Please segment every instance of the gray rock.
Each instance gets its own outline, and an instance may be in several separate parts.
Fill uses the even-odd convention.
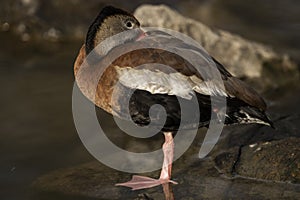
[[[174,195],[174,199],[219,199],[221,198],[228,199],[295,199],[300,198],[299,185],[270,182],[252,179],[240,178],[232,178],[220,177],[210,161],[208,160],[189,163],[190,166],[179,171],[176,162],[174,166],[175,170],[173,176],[180,185],[170,185],[170,195]],[[67,169],[60,170],[41,177],[33,183],[34,189],[50,192],[58,192],[67,195],[89,197],[101,199],[164,199],[164,194],[161,187],[157,187],[145,190],[137,191],[131,191],[127,188],[113,186],[116,182],[129,180],[131,175],[125,174],[108,168],[96,162],[93,162],[83,165]],[[150,176],[155,177],[155,173],[151,173]]]
[[[279,181],[290,182],[299,184],[300,182],[300,138],[288,138],[283,140],[277,141],[265,142],[246,146],[241,149],[241,154],[237,164],[236,162],[235,171],[236,173],[241,175],[261,179]]]
[[[300,149],[299,145],[300,139],[291,137],[277,141],[263,142],[262,141],[248,145],[242,146],[239,148],[235,147],[225,151],[216,156],[215,160],[216,166],[220,171],[222,173],[232,176],[238,175],[239,176],[263,180],[269,180],[283,182],[287,182],[299,184],[300,182]]]
[[[270,48],[264,45],[244,39],[241,37],[222,30],[214,30],[199,22],[183,16],[177,12],[164,5],[157,6],[149,5],[143,5],[136,9],[134,14],[140,21],[143,26],[156,27],[162,27],[178,31],[188,35],[200,43],[211,55],[224,64],[227,69],[236,76],[249,78],[251,79],[260,78],[261,83],[266,84],[269,86],[280,85],[287,78],[290,80],[299,80],[298,70],[296,64],[286,55],[280,55]],[[264,77],[265,71],[268,72],[268,76]]]
[[[214,149],[207,158],[199,160],[197,156],[199,149],[199,144],[203,139],[205,133],[205,129],[200,129],[194,143],[182,157],[173,163],[173,172],[171,177],[180,184],[172,186],[172,193],[176,199],[217,199],[221,198],[228,199],[295,199],[300,198],[299,169],[299,145],[300,139],[295,137],[287,138],[266,142],[264,137],[256,137],[256,135],[263,135],[256,125],[251,128],[245,129],[241,128],[234,132],[226,130]],[[34,188],[39,191],[55,192],[67,195],[90,197],[102,199],[164,199],[164,194],[161,187],[157,187],[145,190],[137,191],[131,191],[127,188],[113,186],[116,183],[130,180],[132,174],[117,171],[109,168],[97,162],[89,163],[49,173],[37,179],[33,184]],[[152,177],[158,177],[160,171],[156,171],[144,175]],[[149,143],[149,146],[157,145],[154,140]],[[284,136],[283,132],[278,132],[275,134]],[[143,146],[142,149],[149,148]],[[254,130],[256,133],[251,134]],[[136,143],[134,146],[139,147]]]
[[[36,180],[33,185],[34,188],[37,188],[42,191],[52,192],[53,191],[65,194],[76,195],[81,196],[98,198],[103,199],[120,199],[122,190],[122,188],[114,186],[115,182],[114,178],[119,177],[120,173],[114,170],[112,170],[96,162],[94,162],[67,169],[59,170],[44,176]]]

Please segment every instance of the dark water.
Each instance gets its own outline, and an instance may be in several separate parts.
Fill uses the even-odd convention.
[[[71,44],[62,44],[53,46],[49,45],[41,48],[16,41],[16,38],[1,34],[1,40],[7,42],[7,48],[1,48],[1,65],[0,82],[2,94],[0,102],[2,106],[0,118],[1,118],[1,143],[0,147],[1,157],[0,174],[1,196],[7,199],[23,199],[24,194],[32,181],[38,176],[49,171],[62,167],[72,165],[83,162],[89,159],[89,155],[85,151],[78,138],[72,121],[71,102],[71,95],[73,83],[72,63],[76,50],[79,46]],[[18,49],[11,48],[18,45]],[[13,46],[8,45],[13,42]]]
[[[31,183],[39,176],[57,169],[71,166],[93,160],[81,143],[78,137],[73,123],[71,105],[71,97],[74,78],[72,67],[74,59],[81,45],[81,41],[65,41],[57,43],[36,43],[32,42],[26,43],[21,42],[18,37],[12,36],[8,33],[0,33],[1,42],[0,55],[0,77],[1,97],[0,132],[1,136],[0,147],[1,162],[0,167],[0,199],[87,199],[82,197],[68,197],[37,193],[30,188]],[[247,3],[242,4],[238,1],[230,1],[221,4],[216,1],[201,1],[197,3],[190,1],[176,1],[175,8],[192,17],[199,19],[200,17],[209,24],[237,32],[249,38],[259,40],[274,45],[282,51],[289,51],[295,56],[299,51],[299,40],[298,36],[300,23],[299,16],[299,1],[262,1],[249,7]],[[270,102],[274,104],[273,110],[283,115],[287,115],[295,112],[299,113],[299,109],[295,110],[300,98],[299,90],[284,88],[282,93],[270,92],[267,96]],[[191,12],[195,3],[200,11],[213,10],[216,14],[200,14],[196,12]],[[226,8],[228,17],[222,18],[222,8]],[[131,5],[127,7],[133,9],[136,5]],[[243,12],[244,8],[248,12]]]

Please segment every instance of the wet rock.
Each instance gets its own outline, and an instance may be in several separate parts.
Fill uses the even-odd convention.
[[[266,142],[251,146],[251,145],[246,146],[241,149],[241,154],[238,162],[235,167],[236,173],[245,176],[268,180],[280,181],[296,183],[300,183],[300,138],[289,138],[284,140],[276,141]]]
[[[224,177],[210,175],[211,173],[218,174],[212,164],[209,160],[193,162],[188,168],[178,170],[177,164],[174,165],[174,178],[180,185],[169,185],[169,195],[173,195],[175,199],[189,199],[187,200],[206,199],[232,198],[239,199],[296,199],[300,197],[299,191],[300,186],[295,184],[287,184],[271,182],[267,182],[253,179],[237,178],[231,179]],[[138,199],[140,200],[153,199],[157,200],[166,199],[161,186],[145,190],[135,191],[131,191],[127,188],[115,187],[114,184],[121,181],[127,181],[131,175],[116,171],[108,168],[96,162],[92,162],[87,164],[67,169],[60,170],[49,174],[39,178],[33,185],[35,189],[51,192],[59,192],[67,195],[89,197],[100,199]],[[156,176],[152,172],[150,176]]]
[[[113,186],[117,183],[115,178],[122,176],[121,172],[114,170],[108,168],[96,162],[94,162],[72,168],[60,170],[54,172],[44,176],[35,181],[33,185],[34,188],[38,188],[42,191],[53,192],[57,192],[65,194],[75,195],[80,196],[91,197],[103,199],[121,199],[122,193],[128,195],[132,198],[136,196],[131,195],[128,191],[123,188]]]
[[[200,145],[206,133],[206,129],[199,129],[198,133],[193,143],[186,153],[173,163],[173,171],[172,178],[180,184],[172,185],[170,190],[175,199],[218,199],[222,198],[227,199],[300,199],[299,168],[299,145],[300,139],[297,135],[298,127],[293,127],[281,129],[285,121],[292,120],[289,118],[283,118],[277,121],[275,125],[280,126],[278,130],[274,130],[269,127],[265,127],[260,125],[253,125],[233,126],[225,128],[220,139],[210,154],[205,158],[200,160],[197,155],[199,151]],[[34,182],[33,186],[38,193],[41,191],[61,194],[65,196],[76,197],[80,196],[101,199],[138,199],[142,200],[151,199],[164,199],[165,195],[161,186],[145,190],[133,191],[127,188],[113,186],[117,183],[127,181],[131,179],[132,174],[117,171],[95,161],[93,162],[49,173],[39,178]],[[126,149],[136,152],[146,152],[160,147],[162,142],[159,137],[145,143],[138,140],[128,141],[120,145]],[[159,176],[159,171],[143,174],[154,178]],[[115,133],[120,137],[120,132]]]
[[[223,173],[230,175],[236,175],[258,179],[286,182],[288,182],[300,184],[300,148],[299,146],[300,138],[295,138],[291,138],[283,139],[278,141],[262,142],[255,143],[248,145],[242,146],[239,148],[233,148],[216,156],[215,160],[216,166]]]
[[[300,198],[299,169],[299,146],[300,138],[293,137],[283,138],[287,135],[277,132],[277,135],[282,135],[283,139],[273,140],[271,136],[266,137],[262,134],[263,128],[258,128],[261,126],[240,127],[225,129],[222,137],[207,158],[201,160],[197,157],[201,141],[205,135],[206,129],[200,129],[196,138],[191,147],[183,156],[173,163],[173,179],[179,183],[178,185],[172,185],[170,190],[175,199],[220,199],[218,198],[233,199],[295,199]],[[145,190],[133,191],[127,188],[113,186],[119,182],[124,182],[131,179],[132,174],[117,171],[109,168],[97,161],[57,171],[44,175],[33,183],[35,190],[60,193],[69,196],[79,196],[103,199],[164,199],[165,195],[161,186]],[[155,143],[155,139],[144,146],[138,147],[135,141],[127,144],[132,151],[148,151],[154,147],[151,146],[159,147],[161,142]],[[159,177],[159,171],[143,174],[152,177]],[[234,128],[237,132],[231,131]],[[234,139],[236,142],[229,142]]]
[[[199,176],[196,172],[198,168],[194,168],[192,173],[185,175],[181,176],[183,180],[186,185],[185,186],[174,186],[174,193],[175,199],[296,199],[300,197],[299,191],[299,185],[277,184],[273,183],[247,179],[239,178],[231,179],[210,177],[206,176]]]
[[[199,22],[183,16],[177,12],[164,5],[157,6],[149,5],[145,5],[140,7],[135,11],[135,15],[140,21],[143,26],[160,27],[171,29],[184,33],[198,41],[210,54],[224,64],[229,71],[235,75],[242,78],[249,78],[251,79],[260,78],[260,86],[264,85],[264,88],[277,86],[286,83],[286,80],[299,80],[299,74],[296,64],[286,55],[280,55],[270,48],[264,45],[244,39],[241,37],[222,30],[214,30]],[[269,76],[265,76],[266,73]]]
[[[238,160],[240,155],[239,156],[240,151],[240,147],[237,147],[230,149],[225,152],[223,152],[216,156],[215,161],[216,167],[223,173],[229,176],[232,176],[235,168],[235,164],[236,164]]]

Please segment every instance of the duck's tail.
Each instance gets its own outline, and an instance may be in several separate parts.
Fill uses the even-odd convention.
[[[226,120],[225,123],[230,124],[250,124],[254,123],[259,124],[266,125],[271,127],[274,128],[274,124],[273,123],[264,111],[261,111],[260,109],[250,106],[242,106],[244,107],[239,107],[239,108],[232,111],[227,112]]]

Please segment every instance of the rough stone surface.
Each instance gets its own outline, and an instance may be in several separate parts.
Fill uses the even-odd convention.
[[[285,129],[286,133],[281,130],[274,130],[268,127],[261,127],[257,125],[252,126],[246,126],[227,128],[214,149],[207,158],[201,160],[196,156],[199,150],[199,146],[205,134],[205,129],[200,129],[194,142],[186,153],[173,164],[173,180],[177,181],[179,185],[172,186],[172,193],[176,199],[217,199],[221,198],[228,199],[300,199],[299,169],[300,161],[299,143],[300,141],[299,137],[290,137],[298,134],[294,126],[290,129]],[[45,175],[36,180],[33,185],[36,190],[40,191],[55,192],[67,195],[90,197],[101,199],[164,199],[164,194],[161,187],[157,187],[145,190],[137,191],[131,191],[127,188],[115,187],[114,184],[120,182],[128,181],[132,175],[109,168],[97,162],[92,162],[86,164],[66,169],[62,169]],[[146,145],[140,148],[144,151],[148,151],[154,146],[155,139]],[[158,177],[160,171],[156,171],[144,175],[152,177]]]
[[[221,172],[226,174],[230,176],[235,176],[235,175],[252,178],[264,180],[268,180],[284,182],[289,182],[299,184],[300,182],[300,149],[299,145],[300,139],[291,137],[291,138],[284,139],[277,141],[265,142],[261,142],[255,143],[238,148],[234,148],[230,149],[225,152],[218,155],[215,159],[216,166]]]
[[[218,199],[221,197],[227,199],[296,199],[300,198],[299,185],[293,184],[277,183],[244,178],[230,178],[217,176],[218,172],[209,161],[203,162],[195,162],[188,168],[178,171],[178,165],[174,165],[175,170],[173,176],[180,185],[171,185],[172,189],[172,195],[177,199]],[[96,162],[93,162],[72,168],[60,170],[41,177],[33,185],[35,189],[51,192],[59,192],[68,195],[90,197],[101,199],[164,199],[164,195],[161,187],[157,187],[145,190],[135,191],[131,191],[126,188],[118,187],[114,186],[115,183],[129,180],[131,175],[109,169]],[[147,174],[154,177],[155,173]]]
[[[118,187],[114,187],[112,178],[120,176],[118,172],[105,167],[101,165],[96,162],[86,164],[65,170],[61,170],[54,172],[39,179],[34,183],[34,187],[37,187],[44,191],[54,191],[69,194],[90,197],[110,199],[120,199],[121,191],[122,189]]]
[[[239,159],[236,164],[235,169],[236,173],[243,176],[254,177],[260,179],[272,180],[279,181],[284,181],[296,183],[300,184],[300,138],[289,138],[282,140],[278,141],[266,142],[246,146],[241,149],[241,154]]]
[[[264,70],[277,71],[281,73],[281,76],[288,76],[292,75],[296,78],[298,78],[296,64],[286,55],[279,55],[269,47],[258,43],[249,41],[238,36],[222,30],[214,30],[199,22],[185,17],[166,6],[162,5],[158,6],[149,5],[145,5],[138,8],[134,13],[143,26],[156,27],[162,27],[178,31],[188,35],[197,41],[213,56],[226,66],[226,67],[230,72],[239,77],[254,78],[261,77]],[[263,77],[263,82],[267,84],[267,77]],[[281,80],[277,77],[276,81],[278,82]],[[275,78],[273,77],[269,76],[269,78]],[[272,69],[268,69],[269,66]]]

